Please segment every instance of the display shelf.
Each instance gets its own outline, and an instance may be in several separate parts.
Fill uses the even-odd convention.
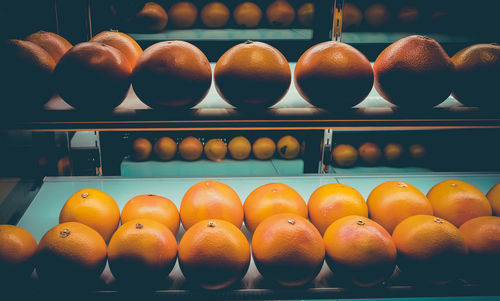
[[[429,173],[433,171],[429,168],[416,166],[402,166],[398,167],[386,166],[356,166],[348,168],[343,168],[334,166],[329,168],[329,172],[338,175],[354,175],[361,176],[365,175],[382,174],[404,174],[425,173]]]
[[[331,112],[312,106],[300,96],[292,80],[289,91],[281,101],[272,107],[262,112],[240,112],[224,101],[217,93],[213,83],[205,99],[192,109],[181,111],[152,110],[140,101],[132,89],[123,103],[110,114],[97,111],[87,112],[76,111],[56,95],[49,101],[41,111],[11,112],[0,112],[0,130],[32,130],[36,131],[95,130],[198,130],[272,129],[308,130],[332,128],[333,129],[445,129],[468,128],[500,128],[500,113],[496,112],[465,107],[451,97],[437,107],[421,112],[399,110],[385,100],[373,89],[364,101],[352,109],[342,112]],[[292,71],[296,63],[290,63]]]
[[[207,40],[214,41],[237,40],[256,40],[260,41],[271,40],[311,40],[313,37],[313,30],[311,29],[300,28],[280,29],[263,28],[253,29],[243,29],[230,28],[226,29],[170,29],[157,33],[128,33],[134,40],[142,42],[147,41],[181,40],[192,42],[193,41]]]
[[[354,186],[366,198],[371,190],[380,183],[391,180],[401,180],[412,184],[426,193],[429,188],[442,181],[450,179],[461,179],[475,185],[484,192],[500,180],[500,173],[422,173],[409,175],[391,175],[353,176],[322,175],[279,177],[217,177],[152,179],[109,177],[90,177],[46,178],[39,192],[19,221],[18,225],[30,231],[38,242],[45,232],[58,223],[59,212],[67,199],[78,190],[85,188],[97,188],[113,196],[121,209],[129,199],[136,195],[149,193],[161,195],[170,198],[178,208],[185,192],[197,182],[208,179],[221,181],[235,189],[242,201],[257,187],[272,182],[281,182],[289,185],[296,189],[306,201],[315,189],[327,183],[343,183]],[[500,295],[500,289],[496,286],[488,286],[470,283],[464,280],[458,280],[444,286],[434,286],[416,285],[397,272],[383,286],[367,289],[356,288],[345,284],[335,278],[325,263],[317,278],[306,287],[294,288],[278,287],[265,281],[259,273],[252,260],[249,269],[243,280],[232,287],[221,291],[203,291],[186,282],[177,262],[167,281],[155,287],[153,293],[145,293],[147,297],[190,299],[196,298],[211,299],[302,299],[325,298],[333,299],[342,298],[392,298],[396,297],[481,296]],[[106,298],[127,295],[128,291],[140,294],[135,288],[121,286],[113,277],[107,266],[93,292],[94,297]],[[184,232],[182,225],[176,239],[179,241]],[[32,280],[34,287],[39,282],[34,273]],[[250,240],[251,236],[243,225],[242,230]],[[38,290],[47,291],[47,287],[39,286]]]

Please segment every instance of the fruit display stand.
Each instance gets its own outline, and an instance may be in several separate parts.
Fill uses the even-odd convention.
[[[303,299],[326,298],[330,299],[345,298],[375,298],[461,296],[489,296],[499,294],[498,287],[491,287],[461,279],[445,285],[419,285],[405,278],[403,274],[397,272],[381,286],[365,289],[354,287],[335,277],[326,264],[312,283],[304,287],[294,288],[279,287],[266,281],[259,273],[252,260],[249,270],[242,281],[227,289],[220,291],[204,291],[187,283],[177,263],[170,275],[164,282],[154,287],[154,293],[144,293],[144,297],[192,299],[197,298],[232,299]],[[21,217],[17,225],[29,231],[38,242],[45,232],[58,223],[59,212],[69,196],[82,188],[94,188],[104,191],[113,197],[121,209],[129,199],[139,194],[151,193],[168,197],[179,207],[184,193],[193,185],[208,178],[160,178],[156,179],[111,177],[47,177],[40,190],[25,212],[17,212]],[[372,189],[385,181],[400,180],[410,183],[425,192],[438,182],[451,179],[467,181],[485,192],[500,180],[500,173],[423,173],[411,175],[383,175],[377,174],[369,176],[341,175],[327,175],[264,177],[214,177],[209,179],[220,181],[232,187],[238,194],[243,202],[253,189],[267,183],[279,182],[292,186],[306,201],[313,191],[320,186],[329,183],[343,183],[356,188],[366,198]],[[121,286],[113,277],[107,266],[98,283],[88,293],[94,298],[108,300],[133,291],[136,296],[142,294],[134,288]],[[39,285],[35,272],[31,282],[22,285],[30,288],[27,294],[54,293]],[[252,236],[243,225],[242,230],[250,241]],[[178,242],[185,231],[182,227],[176,237]]]

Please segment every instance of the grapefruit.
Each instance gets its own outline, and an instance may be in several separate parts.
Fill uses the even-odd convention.
[[[248,158],[252,150],[252,146],[248,139],[242,136],[238,136],[231,139],[228,145],[228,149],[230,154],[233,159],[238,160],[244,160]]]
[[[345,3],[343,7],[343,14],[342,25],[343,29],[348,30],[352,28],[358,27],[362,22],[363,18],[363,14],[359,8],[356,4],[350,3]]]
[[[500,216],[500,182],[499,182],[490,189],[486,195],[491,205],[493,214],[497,216]]]
[[[152,151],[152,147],[151,143],[148,139],[140,137],[134,140],[132,146],[132,158],[137,161],[143,161],[147,160],[150,156]]]
[[[388,8],[384,4],[380,3],[375,3],[368,6],[364,11],[364,16],[367,24],[374,29],[379,29],[385,27],[389,23],[391,18],[391,14]]]
[[[425,147],[423,145],[419,144],[412,144],[409,148],[410,155],[413,160],[421,160],[425,157],[427,152]]]
[[[205,144],[204,149],[204,151],[206,156],[209,160],[218,162],[221,161],[225,158],[227,151],[227,146],[225,142],[220,139],[211,139]]]
[[[147,33],[154,32],[159,32],[163,30],[166,26],[168,21],[168,16],[164,8],[160,5],[154,2],[146,2],[143,8],[132,18],[127,22],[126,27],[135,32],[143,32]]]
[[[280,27],[282,28],[290,26],[293,22],[295,18],[295,11],[292,5],[288,1],[284,0],[276,0],[269,5],[266,10],[266,17],[269,24],[275,27]]]
[[[189,28],[193,26],[197,19],[198,15],[198,9],[192,2],[182,1],[176,3],[172,5],[168,11],[168,15],[170,23],[177,28]]]
[[[370,142],[364,142],[358,149],[359,155],[363,162],[368,165],[373,166],[379,163],[382,156],[382,152],[378,145],[374,143]]]
[[[260,160],[266,160],[270,159],[274,155],[276,148],[276,146],[273,140],[267,137],[261,137],[254,141],[253,145],[252,146],[252,150],[255,157]]]
[[[203,146],[199,139],[198,139],[194,137],[190,136],[185,138],[179,143],[179,148],[178,146],[180,156],[185,160],[189,161],[193,161],[199,159],[201,156],[203,152]]]
[[[210,2],[203,7],[201,11],[200,15],[202,22],[206,27],[213,28],[220,28],[226,25],[230,17],[230,12],[227,6],[221,2]]]
[[[233,12],[233,18],[236,24],[243,27],[249,28],[253,28],[257,26],[260,22],[262,18],[262,11],[259,6],[252,2],[246,1],[236,6]]]
[[[396,163],[396,162],[400,161],[404,153],[404,150],[402,145],[397,143],[388,143],[384,148],[384,156],[386,161],[390,163]]]
[[[116,48],[122,52],[127,58],[133,70],[136,64],[138,59],[143,52],[142,48],[138,44],[135,40],[128,35],[124,33],[117,31],[109,30],[111,31],[103,31],[93,37],[90,41],[93,42],[102,43]]]
[[[334,147],[334,148],[331,155],[332,159],[337,166],[347,168],[345,167],[350,167],[354,166],[358,159],[358,150],[351,145],[345,144],[339,144]]]
[[[61,58],[73,45],[63,37],[57,34],[50,32],[43,31],[39,31],[26,37],[26,40],[34,43],[41,47],[51,55],[55,63],[57,64]]]
[[[307,27],[309,28],[313,26],[314,16],[314,4],[310,2],[306,2],[300,6],[297,12],[297,18],[299,22],[302,26]]]
[[[160,137],[155,143],[153,148],[154,152],[155,153],[157,158],[162,161],[167,161],[172,159],[175,157],[177,150],[177,144],[172,138],[168,137]]]
[[[14,279],[16,280],[29,277],[33,271],[34,267],[34,257],[37,247],[37,243],[33,236],[26,230],[20,227],[12,225],[0,225],[0,280],[4,283],[10,279]]]
[[[284,136],[278,140],[277,145],[278,154],[283,158],[286,159],[294,159],[299,155],[300,151],[300,144],[296,138],[292,136]]]

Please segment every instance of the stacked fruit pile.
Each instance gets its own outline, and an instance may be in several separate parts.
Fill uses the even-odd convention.
[[[126,31],[152,33],[164,30],[167,26],[180,29],[197,27],[198,23],[202,26],[208,28],[226,28],[230,27],[243,28],[270,27],[276,28],[305,27],[312,27],[314,15],[314,5],[310,2],[299,1],[296,8],[286,0],[277,0],[273,2],[261,1],[254,2],[248,1],[241,1],[235,4],[229,4],[218,1],[198,3],[187,1],[169,2],[165,1],[149,2],[134,6],[132,11],[129,4],[118,2],[111,6],[111,10],[118,20],[121,29]]]
[[[273,158],[276,151],[282,159],[296,159],[303,150],[301,145],[295,137],[291,136],[282,136],[276,144],[271,138],[265,137],[261,137],[257,139],[251,144],[249,140],[242,136],[233,137],[227,145],[224,139],[210,139],[204,144],[196,137],[190,136],[182,139],[179,144],[170,137],[161,137],[157,139],[153,146],[149,140],[141,137],[134,140],[132,146],[131,157],[136,161],[144,161],[149,159],[154,151],[155,159],[162,161],[168,161],[174,159],[177,154],[184,160],[189,161],[194,161],[200,159],[204,153],[207,159],[217,162],[224,160],[228,152],[233,160],[244,160],[250,157],[252,153],[255,158],[259,160],[267,160]]]
[[[129,200],[121,211],[114,199],[102,191],[88,188],[78,191],[67,200],[60,213],[59,222],[42,237],[38,244],[28,232],[16,226],[0,225],[0,272],[3,279],[19,281],[31,274],[35,265],[39,279],[60,287],[90,284],[100,276],[107,261],[112,274],[120,282],[135,286],[164,282],[178,259],[181,271],[189,282],[204,289],[222,289],[230,286],[245,276],[252,256],[259,272],[268,280],[283,286],[294,287],[306,284],[316,277],[325,260],[338,281],[350,282],[362,287],[379,285],[393,275],[396,265],[409,279],[437,284],[447,283],[459,277],[485,281],[496,281],[496,277],[489,278],[497,269],[500,258],[500,217],[494,216],[500,214],[500,183],[494,186],[486,197],[479,189],[468,183],[456,180],[449,180],[436,184],[426,195],[410,184],[399,181],[384,182],[372,190],[366,201],[358,191],[344,184],[325,184],[312,193],[307,204],[300,194],[288,185],[277,183],[263,185],[251,192],[243,203],[236,192],[226,184],[215,181],[203,181],[192,186],[185,194],[178,209],[170,199],[155,195],[139,195]],[[243,222],[252,236],[250,245],[241,229]],[[178,245],[175,237],[178,233],[181,221],[185,231]]]

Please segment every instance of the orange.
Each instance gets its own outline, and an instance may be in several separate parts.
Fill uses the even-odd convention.
[[[112,197],[100,190],[92,188],[87,188],[78,191],[67,200],[62,209],[59,216],[59,223],[72,222],[78,222],[87,225],[95,230],[108,242],[112,235],[119,225],[120,215],[120,210],[116,202]]]
[[[252,242],[252,252],[255,263],[259,271],[265,278],[276,282],[284,286],[298,286],[303,285],[313,280],[320,270],[323,264],[325,256],[325,249],[323,239],[317,229],[305,218],[296,214],[286,213],[271,216],[266,219],[258,226],[253,235]]]
[[[364,11],[364,15],[366,23],[372,28],[381,28],[387,25],[391,19],[391,15],[390,11],[387,6],[381,3],[375,3],[368,6]]]
[[[404,152],[403,147],[401,144],[395,143],[388,143],[384,148],[384,156],[387,162],[392,163],[394,163],[400,161],[402,157]]]
[[[259,6],[252,2],[247,1],[242,3],[235,7],[233,11],[233,17],[236,24],[243,27],[249,28],[253,28],[257,26],[260,22],[262,18],[262,11]]]
[[[106,243],[98,232],[83,224],[76,222],[68,222],[57,225],[44,234],[38,245],[36,256],[36,271],[41,280],[50,280],[60,285],[60,282],[69,283],[75,286],[79,286],[83,280],[85,282],[95,280],[99,277],[104,269],[106,263],[107,251]]]
[[[390,277],[395,269],[397,256],[396,247],[389,233],[380,225],[364,216],[351,215],[338,219],[329,226],[324,235],[327,262],[331,270],[340,277],[348,277],[355,284],[362,287],[373,286],[382,282]]]
[[[20,227],[12,225],[0,225],[0,280],[3,280],[11,278],[26,278],[30,276],[34,268],[34,257],[37,247],[37,243],[33,236],[26,230]]]
[[[196,160],[200,158],[203,152],[203,146],[199,139],[191,136],[183,139],[180,143],[178,148],[180,156],[185,160],[192,161]]]
[[[244,202],[245,224],[247,228],[250,232],[254,232],[258,225],[267,218],[273,215],[281,213],[291,213],[299,215],[305,218],[308,218],[308,209],[304,200],[296,190],[286,184],[278,183],[269,183],[261,186],[252,191]]]
[[[153,149],[156,156],[159,160],[166,161],[170,160],[174,158],[177,151],[177,144],[172,138],[168,137],[160,137],[155,143]]]
[[[334,147],[331,156],[336,165],[340,167],[351,167],[355,164],[358,159],[358,150],[351,145],[345,144],[339,144]]]
[[[362,161],[366,164],[371,166],[375,165],[379,163],[382,156],[382,152],[380,148],[375,143],[369,142],[364,142],[358,149],[359,155]]]
[[[228,21],[230,17],[230,12],[227,6],[221,2],[211,2],[205,5],[202,9],[200,15],[203,24],[210,28],[219,28],[224,26]]]
[[[400,181],[389,181],[379,185],[372,191],[368,197],[367,202],[370,218],[384,227],[391,234],[395,227],[406,218],[415,215],[423,214],[432,215],[434,211],[431,204],[425,195],[415,187],[407,183]]]
[[[261,137],[254,141],[253,145],[252,146],[252,150],[255,157],[260,160],[266,160],[272,158],[275,152],[276,148],[276,146],[273,140],[267,137]]]
[[[395,229],[392,236],[398,252],[398,266],[403,272],[416,277],[419,279],[424,279],[433,283],[446,283],[455,278],[459,273],[467,254],[467,247],[465,241],[460,232],[452,223],[434,216],[428,215],[416,215],[406,219],[399,224]]]
[[[427,196],[434,209],[434,215],[449,221],[458,227],[468,220],[476,217],[492,215],[492,209],[486,196],[476,187],[468,183],[457,180],[449,180],[437,184],[428,191]]]
[[[475,277],[491,281],[496,281],[496,274],[500,266],[500,217],[492,216],[484,216],[468,220],[468,221],[461,225],[459,229],[463,236],[469,251],[469,257],[468,255],[466,276]]]
[[[409,148],[409,152],[412,159],[415,160],[422,160],[426,155],[426,149],[423,145],[419,144],[412,144]]]
[[[34,43],[41,47],[49,53],[52,57],[55,63],[57,64],[61,58],[73,45],[63,37],[55,33],[42,31],[37,32],[32,34],[26,37],[26,40]]]
[[[134,68],[138,59],[143,52],[142,48],[139,45],[135,40],[128,35],[124,33],[117,31],[103,31],[93,37],[90,41],[95,42],[106,44],[110,46],[114,47],[122,52],[127,58],[130,64],[132,69]]]
[[[157,221],[144,218],[132,220],[122,225],[115,233],[111,239],[108,249],[108,257],[110,270],[116,279],[123,281],[154,280],[160,279],[166,277],[170,272],[174,266],[177,256],[177,243],[175,238],[171,231],[165,226]]]
[[[198,14],[198,10],[196,6],[190,2],[182,1],[172,5],[168,11],[168,15],[171,23],[177,28],[188,28],[193,26],[196,21]]]
[[[143,7],[132,19],[128,20],[129,22],[125,24],[127,28],[134,32],[142,32],[146,33],[159,32],[163,30],[166,26],[168,22],[168,17],[167,13],[164,8],[160,5],[154,2],[146,2]]]
[[[126,203],[122,210],[121,217],[121,223],[124,224],[132,220],[141,218],[142,219],[149,219],[157,221],[165,226],[175,235],[177,234],[180,223],[179,213],[175,204],[169,199],[161,196],[150,194],[145,195],[139,195],[132,198]]]
[[[225,142],[220,139],[211,139],[205,144],[204,149],[204,151],[206,156],[209,160],[218,162],[223,160],[225,157],[227,153],[227,146]]]
[[[229,222],[240,228],[243,222],[243,207],[240,199],[236,192],[229,186],[223,183],[215,181],[203,181],[192,186],[185,194],[181,202],[180,211],[180,215],[183,226],[187,230],[196,223],[202,220],[209,219],[221,219]]]
[[[245,137],[241,136],[238,136],[231,139],[228,145],[228,149],[230,154],[233,159],[238,160],[244,160],[248,158],[252,150],[252,146],[250,142]]]
[[[278,140],[277,145],[278,154],[283,158],[286,159],[294,159],[299,155],[300,151],[300,144],[296,138],[292,136],[284,136]]]
[[[342,184],[333,183],[324,185],[315,190],[311,195],[308,202],[309,217],[311,221],[321,233],[323,235],[328,227],[334,222],[339,219],[346,216],[353,215],[368,217],[368,209],[364,197],[355,189],[349,186]]]
[[[313,26],[314,16],[314,4],[310,2],[306,2],[300,6],[297,12],[297,17],[300,24],[305,27],[309,27],[309,28]]]
[[[292,5],[285,0],[276,0],[269,5],[266,10],[266,16],[269,23],[270,24],[276,27],[287,27],[292,24],[295,18],[295,11]]]
[[[140,137],[134,140],[132,146],[132,156],[134,160],[138,161],[142,161],[146,160],[150,157],[152,150],[152,145],[151,143],[148,139]]]
[[[187,279],[197,284],[203,288],[215,290],[227,287],[243,278],[248,269],[250,261],[250,247],[248,241],[243,233],[234,225],[224,220],[216,219],[206,219],[208,220],[199,221],[186,231],[181,240],[179,246],[179,264],[182,272]]]
[[[486,195],[489,201],[492,208],[493,214],[497,216],[500,216],[500,183],[498,183],[492,187],[488,192],[487,195]]]

